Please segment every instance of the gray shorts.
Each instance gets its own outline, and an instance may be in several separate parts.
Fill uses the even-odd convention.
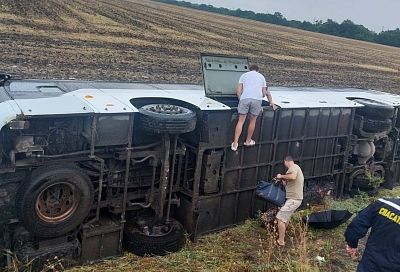
[[[285,203],[280,209],[276,216],[277,219],[283,221],[281,222],[287,223],[290,219],[293,213],[301,206],[303,200],[287,199]]]
[[[239,101],[238,108],[238,113],[244,115],[248,114],[249,113],[255,116],[258,116],[260,113],[262,109],[262,101],[260,100],[253,99],[249,98],[251,99],[244,99]]]

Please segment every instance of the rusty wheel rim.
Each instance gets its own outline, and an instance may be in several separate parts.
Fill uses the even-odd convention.
[[[78,206],[79,202],[79,194],[76,189],[76,187],[71,184],[64,182],[59,182],[49,186],[42,190],[38,197],[36,201],[35,207],[37,215],[42,220],[49,223],[58,223],[63,221],[70,217],[76,210]]]

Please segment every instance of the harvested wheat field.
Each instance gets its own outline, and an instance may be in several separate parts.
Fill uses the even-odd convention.
[[[259,64],[268,77],[272,85],[338,86],[372,88],[395,92],[400,92],[400,49],[391,47],[314,33],[242,19],[224,16],[143,0],[126,1],[122,0],[50,0],[46,1],[34,0],[0,0],[0,49],[2,53],[0,65],[0,70],[10,73],[16,77],[33,78],[68,78],[136,81],[202,83],[198,58],[201,52],[209,53],[242,55],[250,57],[252,62]]]

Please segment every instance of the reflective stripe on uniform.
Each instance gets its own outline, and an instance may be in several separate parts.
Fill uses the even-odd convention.
[[[378,199],[379,201],[384,203],[396,209],[400,212],[400,206],[390,201],[382,199]]]

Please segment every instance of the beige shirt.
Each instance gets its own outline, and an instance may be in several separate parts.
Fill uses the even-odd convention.
[[[295,181],[291,180],[286,182],[286,197],[287,199],[291,199],[302,200],[303,198],[304,177],[303,173],[301,169],[298,165],[295,164],[289,168],[286,173],[287,174],[297,174]]]

